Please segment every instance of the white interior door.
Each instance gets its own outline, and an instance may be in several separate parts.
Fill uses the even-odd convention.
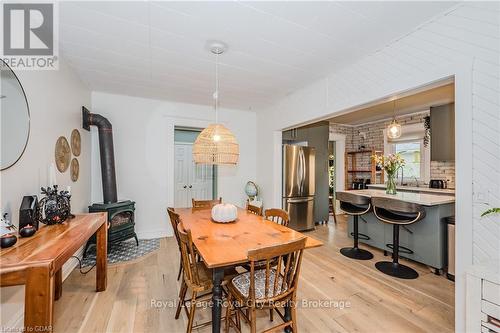
[[[188,191],[190,163],[191,159],[188,158],[188,150],[191,151],[190,146],[183,144],[175,144],[175,154],[174,175],[175,183],[174,202],[174,207],[188,207]]]
[[[213,166],[209,165],[195,165],[192,155],[192,144],[186,143],[175,143],[175,199],[174,197],[175,207],[191,207],[191,199],[193,198],[199,200],[209,200],[213,199]]]

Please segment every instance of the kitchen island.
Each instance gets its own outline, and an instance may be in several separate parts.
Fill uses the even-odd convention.
[[[395,199],[418,204],[424,206],[426,213],[425,218],[413,224],[400,227],[400,247],[405,247],[400,249],[400,256],[409,259],[425,264],[436,269],[442,269],[446,267],[447,252],[446,225],[445,218],[455,215],[455,197],[451,195],[413,192],[399,192],[395,195],[386,194],[384,189],[369,189],[367,190],[353,190],[348,193],[371,197],[383,197]],[[392,234],[393,230],[392,225],[379,221],[372,212],[360,216],[359,222],[359,241],[366,244],[388,252],[393,252],[387,245],[392,244],[393,239]],[[350,215],[349,220],[348,236],[352,238],[353,226],[353,219]]]
[[[409,192],[432,193],[431,194],[453,195],[455,194],[455,190],[454,189],[446,188],[442,189],[438,188],[430,188],[426,186],[410,186],[404,185],[402,186],[398,186],[397,189],[398,191]],[[367,184],[368,189],[386,190],[386,185],[384,184]]]

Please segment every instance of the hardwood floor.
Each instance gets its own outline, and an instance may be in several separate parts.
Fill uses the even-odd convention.
[[[336,226],[331,222],[326,226],[321,226],[308,234],[325,242],[325,246],[305,251],[299,285],[298,327],[301,332],[448,332],[454,331],[454,284],[443,277],[434,275],[427,267],[411,262],[404,262],[419,272],[420,276],[415,280],[399,280],[385,275],[375,270],[374,263],[383,258],[383,252],[370,248],[375,257],[372,261],[359,261],[348,259],[339,253],[339,248],[352,245],[352,241],[346,237],[346,219],[340,215]],[[184,312],[178,320],[174,320],[175,306],[180,283],[176,281],[179,254],[174,238],[169,238],[162,241],[160,250],[132,263],[108,266],[108,290],[103,293],[95,293],[95,269],[85,276],[74,270],[63,285],[63,296],[55,304],[55,332],[185,332],[186,318]],[[210,320],[210,309],[198,308],[194,325]],[[259,311],[258,331],[273,325],[269,321],[267,311]],[[210,327],[200,328],[197,332],[211,332]],[[244,324],[244,332],[249,328]],[[275,321],[280,319],[275,315]]]

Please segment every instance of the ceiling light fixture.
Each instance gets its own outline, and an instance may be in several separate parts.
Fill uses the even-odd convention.
[[[215,123],[210,125],[199,134],[193,146],[193,158],[196,164],[227,165],[237,165],[239,157],[239,145],[233,133],[223,125],[218,122],[219,88],[218,57],[227,50],[227,45],[221,42],[213,42],[209,44],[209,49],[211,53],[215,54],[215,91],[213,94],[215,114]]]
[[[394,100],[393,103],[393,119],[387,128],[386,132],[389,139],[395,139],[400,138],[402,134],[401,125],[397,122],[396,117],[396,100]]]

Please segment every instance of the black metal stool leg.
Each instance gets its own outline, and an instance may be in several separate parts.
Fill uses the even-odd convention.
[[[345,256],[353,259],[362,260],[369,260],[373,258],[373,254],[370,252],[366,250],[362,249],[359,248],[358,221],[358,215],[353,215],[353,227],[354,231],[353,234],[354,242],[354,246],[351,248],[343,248],[340,250],[341,254]]]
[[[406,279],[414,279],[419,276],[417,272],[413,269],[407,266],[403,265],[399,263],[399,224],[393,224],[393,245],[392,262],[386,261],[381,261],[376,263],[375,265],[377,269],[385,274],[399,278]]]

